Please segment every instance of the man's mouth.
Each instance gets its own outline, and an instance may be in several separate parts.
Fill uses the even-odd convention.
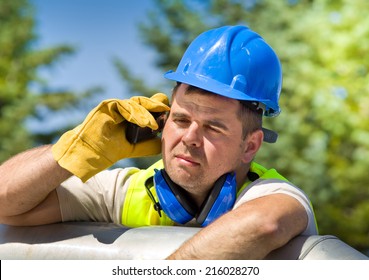
[[[175,155],[175,157],[179,162],[188,166],[199,166],[200,164],[199,162],[194,159],[194,158],[190,156],[184,155],[178,154],[180,155]]]

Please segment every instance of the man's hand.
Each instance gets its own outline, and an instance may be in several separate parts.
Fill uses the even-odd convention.
[[[284,245],[291,239],[302,232],[306,227],[308,218],[305,210],[301,203],[292,197],[284,194],[274,194],[258,198],[245,203],[224,215],[200,231],[193,237],[186,242],[170,256],[166,259],[199,259],[203,260],[212,259],[263,259],[272,251]]]
[[[84,181],[101,171],[109,167],[121,159],[126,158],[145,156],[158,154],[161,150],[160,139],[156,138],[135,144],[130,144],[125,137],[126,120],[135,124],[141,127],[149,127],[154,130],[158,129],[158,125],[150,112],[164,112],[169,111],[168,100],[167,96],[159,92],[150,98],[144,97],[133,97],[127,100],[117,100],[113,99],[104,101],[91,111],[82,124],[62,135],[58,142],[54,145],[52,150],[55,160],[63,167]]]

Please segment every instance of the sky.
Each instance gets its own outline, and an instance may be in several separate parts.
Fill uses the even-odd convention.
[[[35,9],[36,25],[36,32],[39,38],[37,46],[41,48],[51,47],[60,44],[66,44],[76,47],[76,54],[61,61],[50,71],[43,74],[53,86],[82,91],[94,85],[104,87],[108,97],[121,97],[125,89],[112,63],[112,57],[118,57],[133,68],[133,73],[139,75],[145,75],[150,83],[162,78],[162,73],[153,67],[155,53],[145,46],[139,36],[137,24],[145,20],[148,10],[152,10],[153,4],[152,0],[129,1],[121,0],[29,0]]]
[[[147,83],[152,85],[162,84],[165,80],[162,72],[154,67],[155,52],[144,45],[138,31],[138,23],[145,21],[148,11],[153,9],[154,5],[153,0],[141,0],[137,1],[123,0],[29,0],[34,7],[36,24],[35,31],[38,37],[37,47],[41,49],[55,46],[61,44],[66,44],[76,47],[76,53],[59,62],[50,70],[41,73],[42,77],[46,78],[51,88],[64,88],[72,91],[81,92],[94,86],[102,86],[105,90],[104,95],[97,97],[95,106],[104,99],[111,98],[124,98],[128,97],[127,91],[112,62],[112,57],[118,57],[126,64],[130,66],[134,74],[144,76]],[[44,122],[34,118],[28,119],[26,125],[32,132],[43,132],[52,130],[56,127],[64,127],[68,124],[82,122],[88,112],[72,112],[55,114]]]

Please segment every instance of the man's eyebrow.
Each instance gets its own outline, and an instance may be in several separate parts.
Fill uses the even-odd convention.
[[[189,116],[189,114],[182,113],[178,112],[171,112],[171,113],[173,117],[182,118],[188,118]]]
[[[224,130],[229,130],[227,125],[223,121],[215,119],[212,119],[204,121],[205,124],[212,126],[217,127]],[[172,112],[172,117],[179,118],[190,118],[190,115],[185,113],[179,112]]]

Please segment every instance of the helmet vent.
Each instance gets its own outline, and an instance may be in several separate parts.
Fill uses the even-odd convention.
[[[183,73],[185,74],[188,73],[188,70],[191,65],[191,63],[189,62],[187,62],[184,67],[183,69]]]
[[[246,80],[244,76],[240,74],[237,75],[232,78],[232,82],[230,86],[233,89],[238,90],[244,92],[246,91]]]

